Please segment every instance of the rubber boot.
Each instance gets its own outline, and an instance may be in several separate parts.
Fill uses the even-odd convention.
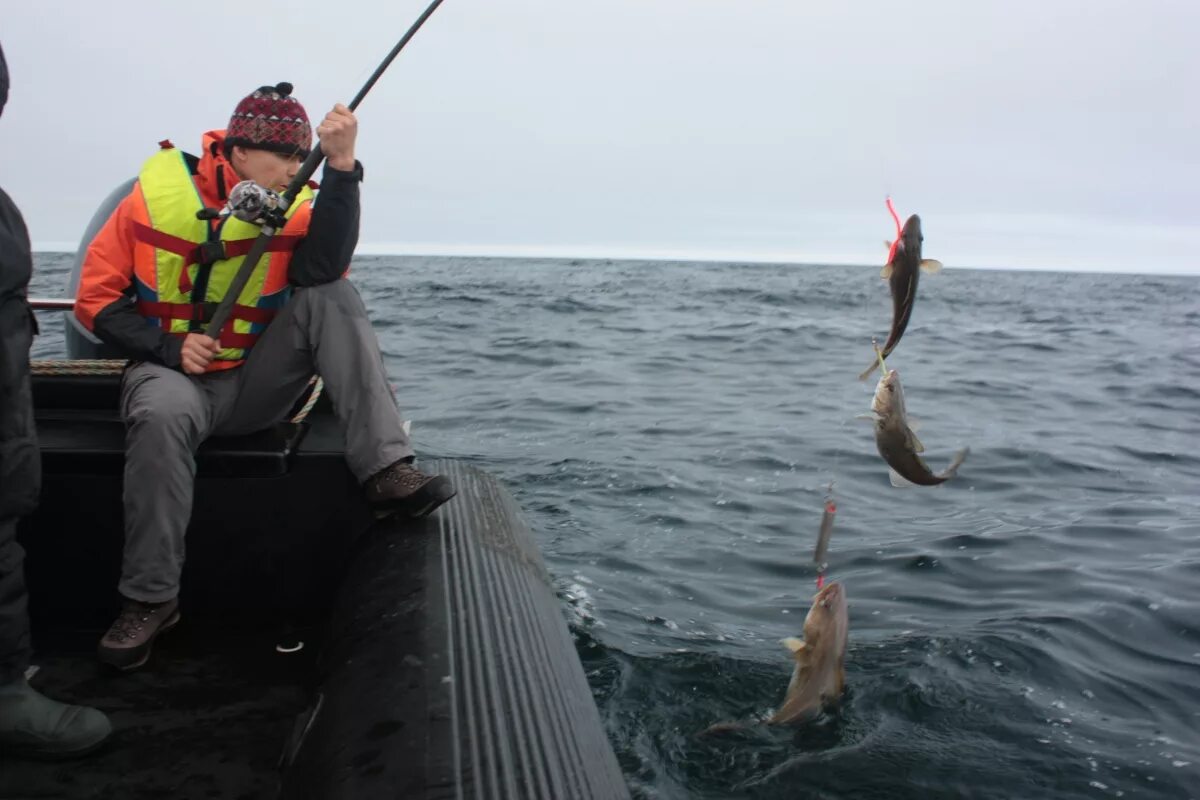
[[[112,727],[106,715],[97,709],[61,703],[46,697],[31,687],[22,676],[14,682],[0,686],[0,757],[9,755],[47,759],[70,758],[83,755],[96,749],[111,735]]]

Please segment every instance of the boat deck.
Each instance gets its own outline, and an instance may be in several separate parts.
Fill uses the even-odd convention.
[[[84,758],[54,763],[6,759],[0,772],[0,798],[41,798],[137,800],[155,798],[213,798],[245,800],[278,796],[280,776],[279,761],[297,719],[308,707],[314,680],[317,642],[309,640],[301,652],[286,656],[275,651],[274,630],[231,630],[229,626],[185,621],[157,642],[149,668],[123,675],[98,664],[93,653],[103,628],[62,631],[39,637],[34,686],[59,700],[91,704],[107,711],[116,732],[102,749]]]
[[[285,423],[279,435],[206,442],[201,448],[180,593],[181,624],[158,641],[146,667],[120,675],[96,661],[96,643],[118,611],[123,527],[123,428],[115,413],[116,375],[94,380],[49,378],[34,384],[44,466],[41,505],[18,529],[25,550],[38,688],[59,699],[98,707],[110,715],[116,733],[101,751],[58,764],[2,759],[0,798],[265,798],[349,800],[470,796],[544,800],[629,797],[546,567],[514,500],[494,478],[466,464],[440,459],[421,466],[451,479],[459,495],[424,520],[375,520],[345,462],[336,420],[320,403],[302,423]],[[307,645],[295,656],[277,653],[276,645],[301,638]]]

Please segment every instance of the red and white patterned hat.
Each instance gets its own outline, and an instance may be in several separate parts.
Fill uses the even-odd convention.
[[[225,137],[225,151],[236,145],[306,158],[311,148],[312,140],[312,129],[305,109],[291,94],[293,87],[290,83],[282,82],[274,86],[262,86],[239,102],[230,120]]]

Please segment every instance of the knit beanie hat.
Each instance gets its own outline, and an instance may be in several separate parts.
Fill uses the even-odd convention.
[[[293,87],[290,83],[282,82],[276,85],[260,87],[238,103],[228,125],[224,144],[226,155],[236,145],[307,158],[312,142],[312,129],[305,109],[291,94]]]

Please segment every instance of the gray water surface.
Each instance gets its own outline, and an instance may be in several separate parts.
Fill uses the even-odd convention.
[[[876,268],[544,260],[362,257],[351,272],[373,314],[386,362],[422,456],[464,458],[494,473],[516,494],[555,577],[606,725],[635,795],[648,798],[1200,797],[1200,278],[953,270],[923,278],[912,323],[888,365],[899,370],[932,468],[939,471],[962,445],[972,450],[957,479],[935,489],[894,489],[877,454],[866,414],[875,383],[856,380],[890,323],[890,300]],[[721,737],[695,736],[712,722],[765,715],[782,699],[791,664],[779,638],[798,634],[815,585],[811,558],[826,484],[833,480],[839,508],[829,571],[849,592],[851,623],[847,697],[839,710],[801,729],[756,729]],[[69,257],[41,255],[33,293],[61,295]],[[61,323],[46,314],[35,356],[62,355]]]

